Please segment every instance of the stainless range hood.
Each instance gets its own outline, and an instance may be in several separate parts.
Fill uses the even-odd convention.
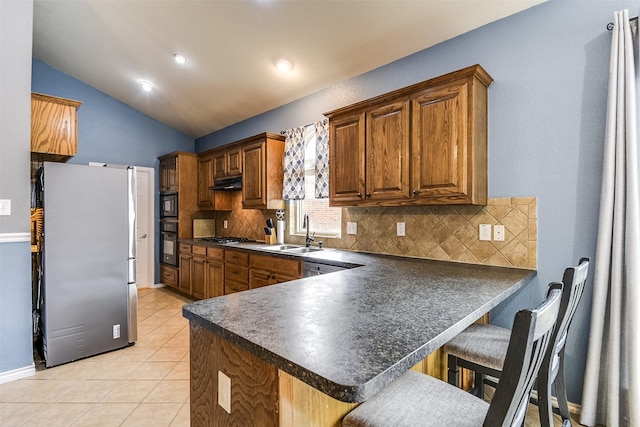
[[[209,187],[210,190],[224,190],[228,191],[239,190],[242,188],[242,179],[241,175],[236,177],[233,177],[221,179],[216,179],[213,186]]]

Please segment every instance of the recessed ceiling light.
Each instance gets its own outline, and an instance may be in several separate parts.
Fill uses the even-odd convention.
[[[184,64],[188,62],[186,57],[183,55],[179,53],[176,53],[172,56],[174,57],[174,61],[179,64]]]
[[[144,91],[149,92],[152,90],[153,86],[148,81],[141,80],[139,83]]]
[[[275,64],[277,68],[284,72],[289,72],[293,70],[293,63],[290,61],[284,58],[279,58],[281,59],[276,60]]]

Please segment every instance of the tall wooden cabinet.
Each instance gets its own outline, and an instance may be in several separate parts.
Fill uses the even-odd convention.
[[[283,201],[283,182],[284,136],[270,133],[263,133],[242,141],[242,161],[243,165],[242,184],[242,203],[244,209],[278,209],[282,207]]]
[[[396,206],[405,205],[486,204],[487,196],[487,89],[493,80],[482,67],[476,65],[324,114],[330,118],[330,205],[335,206]]]
[[[160,167],[160,193],[178,193],[178,215],[177,219],[178,225],[177,238],[192,238],[192,216],[197,210],[197,158],[196,154],[183,152],[173,152],[159,157]]]
[[[82,102],[32,92],[31,99],[31,147],[32,159],[38,161],[49,161],[66,162],[77,153],[78,137],[77,110]]]

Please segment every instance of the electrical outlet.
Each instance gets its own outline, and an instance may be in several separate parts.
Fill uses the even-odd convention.
[[[505,239],[505,229],[504,225],[495,225],[494,228],[494,235],[493,237],[495,241],[504,241]]]
[[[7,215],[5,216],[11,215],[11,200],[9,199],[0,199],[0,215]]]
[[[490,241],[491,239],[491,225],[489,224],[480,224],[479,229],[479,240],[484,241]]]
[[[117,325],[113,325],[112,332],[113,339],[117,339],[120,338],[120,324],[115,324]]]
[[[347,222],[347,234],[353,235],[357,234],[357,222]]]
[[[218,371],[218,405],[222,407],[227,413],[231,414],[231,381],[229,377],[225,375],[222,371]]]
[[[403,222],[397,222],[397,236],[405,236],[405,223]]]
[[[228,222],[229,221],[225,220],[223,222],[223,228],[226,229],[228,228]]]

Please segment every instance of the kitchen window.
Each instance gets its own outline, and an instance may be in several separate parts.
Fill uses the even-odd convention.
[[[329,198],[319,199],[315,199],[316,134],[314,125],[305,126],[304,140],[305,148],[305,199],[289,201],[290,205],[290,221],[292,221],[292,226],[293,234],[298,235],[306,235],[306,230],[302,227],[304,214],[308,214],[310,218],[310,233],[318,237],[330,237],[337,238],[341,237],[341,218],[342,208],[338,207],[329,207]]]

